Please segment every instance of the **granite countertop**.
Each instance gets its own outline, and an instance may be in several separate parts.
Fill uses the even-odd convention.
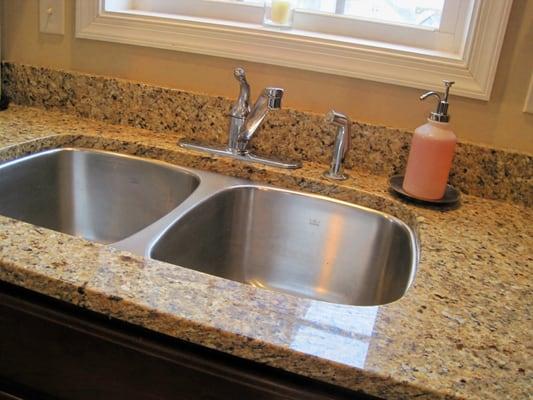
[[[421,241],[421,260],[415,282],[403,298],[391,304],[377,307],[357,307],[324,303],[260,289],[164,263],[145,259],[101,245],[0,216],[0,279],[156,331],[211,348],[313,378],[388,399],[418,398],[423,399],[507,399],[532,398],[533,368],[531,306],[532,290],[530,278],[533,242],[532,209],[520,205],[464,195],[461,207],[445,211],[412,206],[401,202],[387,191],[387,177],[349,171],[350,179],[338,185],[322,179],[323,165],[306,161],[304,168],[290,172],[205,156],[176,147],[179,134],[161,133],[78,118],[72,115],[20,106],[12,106],[0,115],[0,161],[48,148],[73,146],[105,149],[168,161],[180,165],[218,172],[288,188],[323,194],[388,212],[402,219],[418,231]]]

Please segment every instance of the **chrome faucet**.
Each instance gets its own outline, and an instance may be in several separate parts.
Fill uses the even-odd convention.
[[[331,164],[329,170],[324,173],[324,177],[335,180],[344,180],[348,178],[343,172],[343,162],[351,144],[351,121],[347,116],[331,109],[326,115],[326,121],[331,123],[338,128],[335,140]]]
[[[241,68],[234,69],[234,76],[240,84],[240,91],[239,96],[233,106],[230,115],[228,150],[242,154],[247,152],[248,143],[261,125],[264,119],[270,110],[281,108],[281,100],[284,92],[282,88],[266,87],[251,109],[249,104],[250,94],[250,87],[246,79],[245,71]]]
[[[229,135],[228,143],[225,148],[221,148],[203,145],[187,141],[180,141],[180,146],[221,156],[225,156],[250,162],[254,162],[277,167],[286,168],[299,168],[302,164],[298,162],[287,162],[265,158],[252,154],[248,149],[250,140],[256,134],[269,111],[281,108],[281,101],[284,91],[282,88],[272,87],[266,87],[251,108],[249,104],[250,96],[250,86],[247,81],[244,69],[237,67],[234,71],[234,76],[240,85],[240,90],[239,95],[230,112]]]

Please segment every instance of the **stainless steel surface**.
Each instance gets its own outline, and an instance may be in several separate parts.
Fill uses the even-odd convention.
[[[251,109],[249,104],[250,92],[250,87],[246,79],[245,71],[241,68],[234,69],[234,76],[240,84],[240,91],[239,96],[233,106],[230,115],[228,146],[224,148],[215,147],[185,140],[179,142],[180,146],[186,148],[232,158],[247,162],[259,163],[282,168],[299,168],[302,164],[298,162],[284,162],[254,155],[249,152],[248,148],[250,140],[256,134],[269,111],[281,108],[281,101],[283,94],[283,89],[274,87],[266,87]]]
[[[286,292],[298,296],[351,305],[377,305],[397,300],[406,292],[414,277],[418,260],[418,244],[414,232],[400,220],[383,213],[325,197],[280,189],[218,174],[101,151],[78,149],[59,149],[40,153],[0,165],[0,214],[52,229],[104,243],[112,243],[113,247],[211,274],[260,287]]]
[[[445,87],[444,99],[440,94],[434,91],[428,92],[420,96],[420,100],[424,100],[430,96],[434,96],[438,98],[438,103],[436,111],[430,113],[429,119],[439,122],[449,122],[450,118],[448,111],[449,103],[448,101],[450,88],[455,82],[447,80],[443,80]]]
[[[304,297],[338,303],[362,306],[383,304],[397,300],[405,293],[414,278],[419,250],[414,234],[404,223],[383,213],[327,198],[256,185],[246,185],[223,190],[208,198],[181,216],[156,242],[150,252],[152,258],[259,287],[272,289]]]
[[[68,149],[59,149],[28,156],[0,166],[0,214],[51,229],[103,243],[109,243],[121,240],[144,228],[174,209],[198,187],[199,179],[189,172],[163,163],[101,151]]]
[[[331,123],[337,127],[337,130],[330,169],[324,173],[324,177],[335,180],[344,180],[348,178],[343,172],[343,162],[348,151],[349,151],[351,144],[351,121],[347,116],[334,110],[330,110],[326,115],[326,121]]]
[[[250,163],[259,163],[261,164],[279,168],[292,169],[301,168],[301,162],[284,161],[272,158],[261,157],[250,152],[239,153],[239,152],[232,151],[226,148],[204,145],[189,141],[180,141],[179,143],[181,147],[202,152],[206,152],[214,155],[231,158]]]

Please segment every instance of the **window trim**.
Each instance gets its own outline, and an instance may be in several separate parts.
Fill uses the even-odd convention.
[[[189,52],[283,66],[423,89],[441,90],[441,79],[456,80],[453,94],[483,100],[489,100],[511,7],[513,0],[477,0],[473,28],[461,54],[440,53],[433,51],[420,51],[408,47],[361,40],[349,42],[336,40],[335,36],[319,34],[310,35],[300,31],[280,32],[255,25],[240,23],[217,24],[197,19],[170,19],[104,11],[103,0],[76,0],[76,37]]]

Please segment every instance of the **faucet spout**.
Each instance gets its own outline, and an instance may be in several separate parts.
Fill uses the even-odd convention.
[[[237,139],[237,148],[239,152],[243,153],[247,151],[248,144],[251,139],[258,130],[269,111],[275,109],[281,108],[281,101],[284,91],[283,89],[274,87],[269,87],[264,89],[263,93],[259,97],[246,118]]]

